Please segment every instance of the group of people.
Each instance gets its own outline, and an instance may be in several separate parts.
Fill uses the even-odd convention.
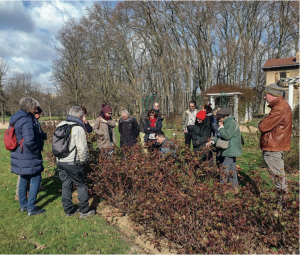
[[[94,215],[96,211],[89,208],[86,175],[83,164],[88,160],[88,150],[86,134],[94,131],[97,135],[97,145],[99,149],[112,148],[117,141],[114,130],[116,124],[112,117],[112,107],[103,104],[99,115],[92,128],[86,118],[87,111],[84,107],[72,106],[66,119],[57,126],[72,125],[72,130],[69,143],[70,153],[65,157],[57,159],[57,168],[62,184],[62,203],[66,216],[70,216],[80,213],[81,218]],[[220,183],[231,183],[234,192],[238,192],[238,181],[236,169],[236,158],[242,154],[241,133],[237,123],[229,110],[218,107],[211,109],[210,105],[203,106],[201,110],[197,109],[196,102],[190,101],[188,110],[183,113],[182,122],[182,128],[185,139],[185,144],[189,147],[192,142],[194,151],[198,151],[204,148],[215,147],[217,164],[223,172]],[[22,145],[11,151],[11,172],[18,175],[17,193],[21,212],[27,212],[28,216],[44,213],[44,209],[36,207],[37,194],[41,186],[41,173],[44,169],[42,156],[43,142],[48,137],[42,130],[38,121],[42,112],[37,101],[32,98],[22,98],[20,102],[20,110],[9,119],[10,127],[14,127],[18,144],[23,140]],[[292,127],[292,113],[290,107],[283,97],[283,90],[275,83],[265,87],[265,98],[271,108],[271,112],[260,122],[259,127],[261,134],[260,146],[263,151],[263,156],[278,193],[278,204],[283,205],[288,191],[284,170],[283,151],[290,150]],[[118,124],[118,128],[121,136],[120,145],[132,147],[136,144],[139,135],[142,144],[152,141],[153,149],[158,149],[162,154],[170,152],[170,141],[161,130],[163,121],[159,111],[159,105],[156,101],[150,110],[143,112],[138,123],[136,119],[130,116],[128,110],[123,110]],[[71,200],[73,183],[77,186],[79,203],[76,210]],[[202,156],[201,160],[207,160],[212,161],[213,155],[211,150]]]

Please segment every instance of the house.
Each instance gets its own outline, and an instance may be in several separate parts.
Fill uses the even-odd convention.
[[[292,109],[299,103],[299,81],[300,75],[299,71],[300,61],[300,54],[298,51],[295,57],[284,58],[276,59],[271,59],[267,60],[262,69],[266,74],[266,85],[273,83],[277,83],[277,82],[281,81],[281,84],[285,89],[284,97],[289,103]],[[271,110],[268,108],[266,108],[266,114]]]

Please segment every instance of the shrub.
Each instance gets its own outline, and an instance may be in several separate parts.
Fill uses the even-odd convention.
[[[87,165],[88,173],[89,193],[103,197],[110,204],[118,208],[124,213],[130,214],[131,219],[137,223],[142,224],[146,233],[152,231],[157,235],[153,241],[159,249],[160,244],[159,239],[162,235],[176,244],[179,253],[260,253],[275,252],[270,248],[275,247],[278,253],[284,253],[299,252],[299,188],[296,182],[289,182],[290,192],[287,199],[287,210],[279,210],[279,216],[275,215],[274,211],[278,209],[275,189],[267,189],[266,184],[257,171],[252,170],[248,173],[251,178],[236,196],[231,191],[230,185],[219,185],[219,170],[207,162],[200,162],[200,157],[207,151],[193,152],[185,149],[182,144],[174,143],[173,148],[176,152],[161,157],[158,152],[144,154],[141,146],[137,145],[131,149],[127,148],[122,149],[115,147],[112,154],[107,150],[99,150],[90,145],[90,159]]]

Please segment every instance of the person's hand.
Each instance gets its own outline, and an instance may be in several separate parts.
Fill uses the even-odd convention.
[[[188,133],[187,132],[184,128],[183,132],[184,130],[184,133]]]
[[[219,123],[219,127],[223,127],[224,125],[223,121],[220,121]]]
[[[210,147],[211,143],[211,141],[210,141],[208,142],[207,142],[205,147],[208,148]]]
[[[83,121],[86,125],[87,123],[87,121],[85,115],[83,117]]]
[[[147,129],[150,130],[150,128]]]

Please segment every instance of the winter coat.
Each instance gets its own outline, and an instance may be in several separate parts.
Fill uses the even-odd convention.
[[[40,135],[40,146],[42,151],[43,151],[44,145],[44,140],[47,140],[47,134],[42,131],[41,126],[38,120],[34,117],[34,122],[35,120],[36,125],[38,128]]]
[[[182,118],[182,127],[183,131],[187,126],[189,121],[189,115],[192,113],[190,112],[192,111],[188,110],[184,112]],[[195,109],[196,113],[200,112],[199,111],[199,109]]]
[[[136,119],[135,119],[130,116],[128,121],[127,122],[125,121],[121,118],[119,121],[118,129],[121,136],[120,141],[120,147],[122,147],[124,145],[130,147],[134,146],[137,142],[136,138],[138,137],[139,133],[139,127],[137,122]]]
[[[198,151],[202,148],[200,147],[205,147],[206,143],[207,143],[209,138],[211,134],[210,118],[207,116],[206,117],[202,122],[203,123],[196,123],[195,125],[191,125],[187,126],[188,132],[192,134],[192,138],[194,151]]]
[[[85,131],[82,127],[83,126],[76,126],[72,127],[71,135],[71,139],[69,145],[69,150],[72,150],[76,145],[76,149],[73,150],[67,157],[59,159],[59,162],[74,162],[75,154],[76,154],[76,159],[75,161],[79,161],[82,163],[86,162],[88,159],[88,149]],[[66,124],[69,125],[73,125],[77,123],[78,122],[64,121],[63,121],[57,125],[57,128]]]
[[[212,113],[208,113],[207,115],[210,121],[211,131],[213,134],[214,130],[213,126],[214,124],[214,115],[213,117]]]
[[[155,123],[155,127],[151,127],[150,121],[147,117],[145,120],[144,132],[145,132],[144,142],[147,142],[149,138],[149,135],[152,133],[156,133],[160,131],[161,131],[162,127],[163,118],[162,117],[158,117]],[[147,129],[150,128],[150,130]]]
[[[280,96],[273,100],[269,105],[271,112],[260,122],[258,127],[261,132],[260,145],[261,149],[265,151],[286,151],[290,150],[291,139],[292,127],[292,112],[290,106],[282,96]]]
[[[88,121],[86,124],[84,123],[85,130],[87,133],[91,133],[93,130]]]
[[[237,123],[232,116],[230,116],[225,119],[224,120],[224,126],[219,128],[220,135],[221,135],[223,140],[229,141],[228,148],[224,150],[222,148],[221,151],[222,155],[220,156],[227,157],[237,157],[241,155],[242,153],[241,137],[241,133]],[[214,137],[212,142],[217,143],[218,138]]]
[[[24,137],[23,146],[23,151],[21,154],[21,146],[18,146],[15,150],[11,151],[11,172],[20,175],[30,175],[38,173],[44,170],[42,157],[41,153],[42,149],[40,132],[38,127],[35,121],[35,117],[32,113],[28,113],[22,110],[19,110],[10,118],[9,123],[14,125],[16,137],[19,143]]]
[[[95,133],[99,135],[97,140],[97,144],[98,148],[110,148],[111,146],[110,138],[109,133],[109,128],[111,128],[113,143],[116,144],[117,142],[116,136],[114,130],[114,129],[116,126],[116,124],[114,120],[109,120],[107,121],[103,119],[103,118],[99,116],[95,121],[94,124],[93,129]],[[99,118],[100,120],[100,128],[99,125]]]
[[[144,133],[145,120],[147,119],[147,115],[149,110],[145,110],[147,111],[144,111],[140,117],[139,128],[140,128],[140,132]],[[160,116],[159,110],[158,110],[152,109],[157,112],[158,116],[159,118]]]

